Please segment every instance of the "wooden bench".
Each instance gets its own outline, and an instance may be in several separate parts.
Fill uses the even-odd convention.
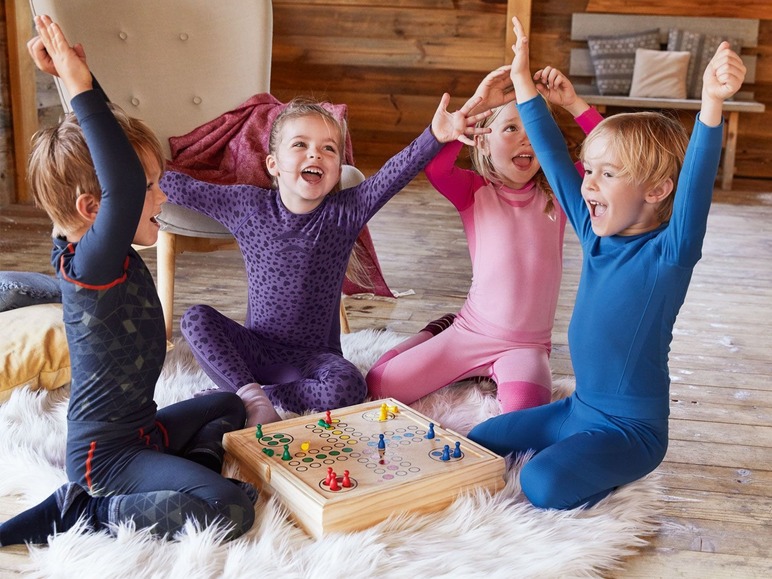
[[[756,47],[758,43],[759,19],[695,17],[592,13],[574,13],[572,17],[571,40],[586,42],[589,36],[600,36],[633,33],[659,28],[661,49],[666,49],[669,30],[675,28],[706,34],[719,34],[742,41],[742,47],[732,47],[739,50],[747,69],[745,85],[755,83],[756,54],[742,54],[743,49]],[[700,110],[700,101],[696,99],[644,98],[616,95],[599,95],[595,83],[595,73],[587,45],[571,50],[569,74],[579,94],[602,113],[609,107],[641,109],[657,109]],[[728,118],[726,125],[720,183],[721,189],[730,190],[735,169],[736,148],[740,113],[764,113],[765,105],[754,100],[754,95],[744,87],[732,100],[724,102],[724,110]]]

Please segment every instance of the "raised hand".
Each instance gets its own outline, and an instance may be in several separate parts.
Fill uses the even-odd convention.
[[[482,98],[478,97],[470,99],[458,110],[452,113],[448,112],[447,107],[450,101],[449,93],[444,93],[432,121],[431,130],[437,140],[444,143],[458,140],[470,146],[474,146],[473,136],[490,132],[490,128],[476,127],[475,124],[492,114],[490,110],[475,114],[471,112],[480,106]]]
[[[524,102],[536,96],[538,93],[530,73],[530,65],[528,39],[522,24],[516,16],[512,18],[513,28],[516,38],[516,42],[512,47],[514,54],[510,72],[510,77],[515,88],[517,102]]]
[[[740,88],[745,78],[746,68],[739,55],[732,50],[729,43],[725,41],[719,45],[716,52],[706,68],[703,77],[703,97],[726,100],[734,95]]]
[[[548,66],[535,73],[533,77],[537,90],[544,96],[546,100],[552,104],[564,107],[569,106],[575,102],[576,98],[576,93],[572,84],[559,69]]]
[[[537,89],[547,101],[554,105],[563,107],[565,109],[575,117],[580,115],[589,108],[589,105],[577,95],[574,87],[570,80],[559,70],[551,66],[547,66],[534,74],[533,78]]]
[[[514,100],[515,96],[514,90],[510,76],[511,65],[504,65],[490,72],[480,83],[475,93],[470,100],[477,99],[481,99],[474,110],[486,110],[498,107]]]
[[[28,51],[36,65],[40,70],[61,78],[71,97],[92,88],[92,76],[85,59],[85,52],[80,44],[74,47],[69,44],[59,26],[47,15],[35,16],[35,23],[38,35],[27,43]]]
[[[725,41],[719,45],[716,52],[706,68],[703,77],[702,102],[699,117],[701,122],[708,126],[717,126],[721,123],[723,102],[734,95],[740,88],[745,78],[746,68],[741,59],[730,47],[729,43]]]

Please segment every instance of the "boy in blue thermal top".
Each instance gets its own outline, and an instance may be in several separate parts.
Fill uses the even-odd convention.
[[[582,272],[568,336],[577,389],[569,398],[536,408],[513,412],[485,421],[470,432],[469,438],[503,455],[533,449],[537,454],[522,468],[521,483],[524,494],[536,507],[565,509],[594,504],[617,487],[639,479],[656,468],[664,458],[668,441],[669,389],[668,355],[675,321],[701,251],[722,144],[722,106],[742,85],[746,67],[724,41],[705,70],[701,106],[690,141],[680,123],[659,113],[644,112],[614,115],[602,122],[587,136],[580,153],[585,176],[578,175],[561,135],[539,94],[559,93],[567,86],[566,79],[550,66],[530,76],[527,38],[517,18],[513,24],[517,39],[511,71],[520,114],[536,154],[559,201],[578,236],[583,250]]]

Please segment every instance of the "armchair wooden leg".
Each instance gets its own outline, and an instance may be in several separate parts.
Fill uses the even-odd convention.
[[[173,331],[174,283],[177,248],[177,236],[172,233],[160,231],[157,244],[157,289],[161,303],[165,320],[166,334],[167,339],[171,339]]]
[[[345,306],[343,300],[343,296],[341,296],[340,305],[340,325],[341,333],[347,334],[350,333],[350,329],[346,311]]]

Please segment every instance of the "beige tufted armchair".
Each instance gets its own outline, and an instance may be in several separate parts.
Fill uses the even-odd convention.
[[[255,94],[269,92],[272,45],[272,6],[269,0],[30,0],[33,15],[47,14],[60,24],[70,42],[84,44],[89,65],[111,99],[129,114],[143,119],[154,129],[169,155],[168,138],[185,134],[239,105]],[[172,335],[175,265],[177,255],[185,251],[205,252],[236,247],[235,241],[225,228],[211,218],[183,207],[166,203],[160,217],[166,226],[157,243],[157,285],[165,316],[167,337]],[[344,174],[351,184],[363,179],[362,173],[349,166]],[[56,83],[64,108],[69,111],[69,98],[61,83]],[[341,309],[341,329],[347,330],[345,310]]]

